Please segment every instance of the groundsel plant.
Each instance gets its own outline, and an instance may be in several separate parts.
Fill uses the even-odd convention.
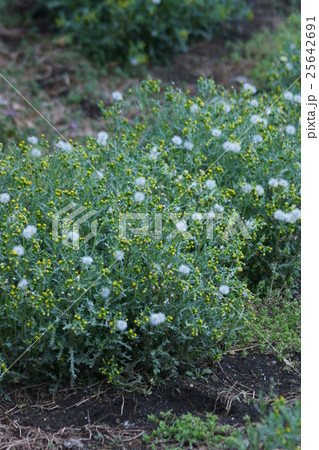
[[[25,349],[46,332],[5,376],[18,377],[27,371],[35,377],[46,376],[54,380],[65,377],[73,378],[100,371],[111,383],[135,368],[157,379],[175,374],[180,364],[204,355],[218,358],[236,339],[236,332],[254,321],[250,306],[259,283],[273,279],[275,265],[279,282],[293,283],[297,279],[299,267],[300,229],[300,105],[276,94],[256,93],[250,88],[231,94],[217,87],[213,81],[200,79],[198,97],[193,98],[179,90],[169,88],[162,90],[159,81],[148,80],[109,107],[100,106],[106,122],[103,134],[88,139],[85,144],[70,142],[51,143],[42,138],[36,144],[42,155],[34,159],[31,152],[34,140],[29,139],[7,148],[1,159],[1,224],[0,283],[1,289],[0,332],[1,348],[0,360],[2,374]],[[66,207],[71,201],[95,212],[98,233],[89,242],[82,239],[90,230],[90,221],[83,223],[78,231],[61,229],[58,237],[52,238],[52,220],[56,213]],[[267,117],[267,123],[261,120],[248,130],[253,115],[260,114],[276,99],[276,106]],[[127,107],[135,104],[145,112],[128,121],[126,117]],[[126,236],[119,234],[119,217],[128,213]],[[287,116],[295,133],[284,133]],[[65,238],[78,240],[78,248],[65,244]],[[207,239],[207,226],[213,222],[213,233]],[[290,90],[295,95],[300,94],[297,83]],[[149,226],[140,225],[146,213]],[[232,105],[226,116],[223,104]],[[252,95],[258,102],[258,106],[251,105]],[[121,101],[121,112],[116,108]]]

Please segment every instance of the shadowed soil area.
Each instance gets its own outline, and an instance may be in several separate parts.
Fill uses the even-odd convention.
[[[152,429],[147,416],[153,414],[157,415],[162,411],[171,411],[178,416],[189,412],[203,418],[207,412],[218,415],[220,423],[232,425],[238,427],[243,426],[245,416],[249,415],[252,421],[258,421],[260,415],[255,407],[260,391],[270,405],[273,398],[282,395],[288,401],[299,397],[300,389],[300,379],[299,375],[300,361],[297,355],[294,361],[281,362],[273,355],[253,352],[244,358],[236,351],[224,357],[221,363],[203,363],[203,367],[210,368],[212,374],[201,378],[190,377],[183,373],[176,379],[167,382],[161,386],[144,388],[144,393],[129,393],[112,388],[103,382],[87,387],[62,388],[54,393],[49,393],[48,386],[43,385],[26,388],[17,388],[9,393],[10,400],[3,398],[1,404],[0,427],[1,444],[0,449],[6,449],[9,442],[15,442],[15,448],[28,448],[17,445],[22,436],[25,440],[27,435],[34,436],[41,430],[41,439],[56,439],[59,443],[70,442],[71,438],[79,441],[77,445],[73,444],[73,448],[85,448],[88,435],[105,434],[104,440],[112,443],[112,436],[120,436],[122,440],[128,439],[134,448],[141,448],[138,443],[143,431]],[[46,448],[43,440],[40,447],[36,439],[30,448]]]

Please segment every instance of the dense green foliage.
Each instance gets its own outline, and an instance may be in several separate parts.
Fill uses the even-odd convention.
[[[127,61],[132,65],[144,64],[150,59],[155,60],[166,59],[168,53],[185,51],[189,43],[195,39],[202,38],[211,38],[220,32],[222,23],[228,20],[246,18],[249,11],[244,1],[220,0],[181,0],[177,2],[172,0],[101,0],[97,1],[89,0],[37,0],[38,7],[49,17],[55,20],[57,26],[70,42],[77,46],[88,56],[101,63],[111,60],[121,60]]]
[[[258,93],[253,100],[250,90],[232,94],[217,88],[212,80],[199,80],[199,98],[192,100],[179,90],[166,89],[162,94],[159,82],[148,80],[122,101],[119,93],[114,93],[114,105],[103,110],[109,133],[88,140],[85,146],[60,143],[54,148],[43,139],[37,144],[33,140],[6,149],[1,162],[2,191],[0,204],[2,217],[1,282],[2,288],[1,331],[2,365],[6,368],[35,340],[45,333],[16,365],[16,369],[27,366],[28,373],[46,373],[53,378],[70,373],[74,379],[82,368],[100,369],[112,382],[127,367],[143,368],[145,374],[164,376],[175,373],[180,362],[202,355],[216,357],[233,342],[237,331],[255,319],[247,312],[253,297],[251,292],[261,280],[292,284],[298,274],[300,217],[299,174],[299,106],[292,94],[281,97]],[[52,220],[72,201],[94,213],[97,224],[97,234],[86,243],[81,236],[78,247],[65,244],[69,234],[63,229],[58,236],[52,235]],[[128,230],[126,237],[119,232],[119,221],[124,213],[149,213],[150,230],[142,236]],[[140,111],[133,121],[125,118],[126,111],[135,105]],[[162,214],[162,234],[154,236],[155,220]],[[256,114],[261,114],[274,100],[277,104],[260,120]],[[82,237],[89,222],[80,229]],[[213,223],[213,235],[207,235]],[[139,226],[132,218],[131,226]]]
[[[286,404],[285,400],[281,397],[275,401],[267,416],[264,411],[262,415],[263,419],[261,424],[249,426],[245,432],[238,433],[233,442],[234,448],[241,450],[257,450],[261,448],[267,450],[271,450],[276,448],[294,450],[299,449],[301,442],[301,406],[300,401],[292,404],[293,405]],[[249,444],[247,448],[247,441]]]
[[[286,42],[285,51],[275,63],[269,93],[259,92],[248,83],[240,92],[228,92],[216,86],[213,80],[198,80],[198,97],[192,98],[178,89],[162,88],[159,81],[147,80],[123,97],[119,92],[113,93],[113,106],[100,105],[105,122],[105,131],[83,143],[49,142],[44,138],[29,138],[17,145],[7,146],[1,150],[0,175],[1,250],[0,258],[1,306],[0,310],[1,370],[5,371],[22,354],[6,376],[45,375],[55,379],[100,371],[112,383],[133,368],[157,379],[176,374],[180,363],[205,355],[217,358],[236,341],[239,330],[250,338],[257,332],[263,335],[263,327],[268,328],[267,341],[275,342],[284,330],[286,344],[278,346],[279,352],[294,351],[298,348],[298,337],[290,330],[298,328],[298,304],[294,300],[292,319],[283,326],[284,318],[280,311],[290,310],[273,294],[284,286],[292,289],[298,284],[300,260],[300,82],[291,78],[292,69],[297,71],[300,54],[296,44]],[[76,232],[72,234],[72,223],[61,225],[69,212],[62,212],[73,202],[93,216],[81,225],[79,241]],[[128,218],[125,236],[118,226],[126,213],[148,214],[149,227],[142,236],[133,231],[142,224],[134,217]],[[253,312],[264,307],[277,318],[273,322],[266,313],[259,316],[257,326]],[[92,239],[84,241],[93,221],[97,223]],[[262,298],[269,289],[270,310]],[[53,230],[59,219],[57,234]]]
[[[301,329],[300,306],[300,297],[296,292],[297,286],[293,289],[285,289],[279,288],[265,296],[264,289],[260,297],[255,299],[253,306],[255,313],[258,318],[254,324],[254,329],[246,330],[240,334],[242,347],[246,347],[252,340],[256,340],[259,344],[262,351],[267,350],[270,342],[280,354],[280,358],[287,357],[301,351]]]

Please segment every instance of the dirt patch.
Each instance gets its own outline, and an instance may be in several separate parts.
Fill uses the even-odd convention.
[[[189,413],[202,417],[207,413],[218,414],[220,422],[240,427],[244,422],[244,416],[249,415],[252,421],[258,421],[259,415],[255,406],[258,400],[260,390],[270,405],[273,398],[282,395],[289,401],[299,396],[300,388],[300,378],[298,374],[301,361],[297,355],[293,362],[293,368],[277,360],[275,356],[252,352],[245,358],[236,352],[225,356],[221,363],[205,363],[202,367],[209,367],[212,372],[204,379],[188,377],[185,373],[161,386],[145,389],[144,393],[128,393],[113,389],[102,382],[88,388],[81,387],[60,389],[54,394],[50,394],[46,386],[31,387],[18,389],[10,393],[11,401],[3,399],[1,403],[0,425],[10,430],[15,423],[16,435],[37,431],[52,436],[57,435],[64,439],[74,436],[86,436],[89,430],[99,433],[103,430],[109,434],[130,434],[137,436],[151,427],[147,416],[151,414],[157,415],[162,411],[171,411],[177,415]],[[0,449],[8,448],[0,445]],[[126,439],[132,439],[131,435]]]

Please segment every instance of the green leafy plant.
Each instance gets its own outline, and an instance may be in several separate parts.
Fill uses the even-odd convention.
[[[266,404],[259,407],[261,418],[261,423],[250,423],[248,416],[245,427],[239,431],[227,425],[220,425],[216,415],[207,414],[205,419],[188,414],[177,417],[170,412],[161,413],[159,417],[149,416],[149,420],[157,425],[152,432],[143,435],[143,440],[149,449],[171,449],[196,448],[201,445],[210,448],[247,450],[258,450],[262,448],[266,450],[277,448],[291,450],[300,448],[301,409],[299,401],[288,405],[282,397],[276,399],[270,411],[266,414]],[[262,397],[259,398],[263,402]]]
[[[249,11],[244,1],[235,2],[228,0],[219,1],[189,0],[183,0],[176,2],[169,0],[107,0],[101,1],[83,0],[79,1],[71,0],[52,0],[44,2],[40,0],[36,6],[55,20],[57,26],[61,31],[71,42],[96,61],[103,63],[108,60],[119,60],[126,61],[133,66],[144,64],[149,60],[165,59],[168,53],[185,51],[189,43],[195,39],[202,38],[210,38],[220,31],[221,24],[230,19],[247,17]]]
[[[254,33],[252,37],[246,42],[238,41],[239,42],[229,44],[234,50],[231,56],[236,63],[241,63],[245,72],[256,84],[258,88],[272,90],[277,89],[282,92],[292,84],[300,75],[300,36],[301,18],[300,14],[292,14],[287,18],[278,24],[275,32],[265,29],[260,32]]]
[[[261,350],[265,350],[270,342],[280,353],[280,358],[287,357],[301,351],[301,322],[300,299],[295,293],[288,290],[277,289],[268,296],[265,296],[266,286],[263,285],[261,290],[262,298],[256,297],[252,305],[252,309],[258,319],[253,326],[259,333],[255,333],[251,330],[241,333],[240,340],[241,338],[244,346],[253,340],[253,339],[259,343]]]
[[[213,372],[208,368],[200,369],[202,368],[196,368],[192,371],[190,370],[185,372],[185,374],[194,380],[202,380],[206,381],[208,376]]]
[[[210,448],[225,448],[224,446],[228,441],[229,436],[232,434],[231,427],[228,425],[223,426],[218,424],[218,417],[215,415],[207,414],[204,420],[189,413],[188,414],[177,417],[170,412],[161,413],[159,419],[153,415],[148,417],[150,421],[155,422],[156,426],[152,433],[143,435],[143,441],[147,444],[149,449],[167,448],[182,449],[186,446],[189,448],[197,448],[198,445],[206,445]]]
[[[113,92],[113,106],[100,105],[107,130],[87,139],[83,146],[72,141],[53,143],[32,136],[6,149],[0,162],[1,187],[0,200],[2,237],[0,259],[1,307],[0,312],[1,365],[3,372],[19,357],[13,368],[6,376],[47,376],[55,380],[65,377],[75,380],[79,375],[100,372],[111,382],[116,382],[133,370],[142,371],[144,377],[159,380],[176,374],[180,364],[202,356],[217,358],[236,341],[239,331],[247,329],[256,319],[251,307],[257,292],[269,282],[275,290],[283,284],[294,285],[299,273],[300,225],[300,112],[297,84],[288,95],[256,93],[251,85],[236,93],[230,93],[216,86],[212,80],[199,79],[197,99],[171,87],[162,91],[159,81],[147,80],[123,97],[122,93]],[[71,211],[76,205],[94,218],[81,224],[81,233],[73,228]],[[132,119],[127,115],[133,106],[139,113]]]
[[[292,404],[287,404],[284,397],[276,399],[268,415],[264,414],[261,424],[253,424],[243,433],[238,433],[236,437],[233,435],[229,443],[240,450],[259,450],[261,447],[266,450],[271,450],[275,448],[287,449],[300,449],[301,439],[301,405],[299,401]]]

